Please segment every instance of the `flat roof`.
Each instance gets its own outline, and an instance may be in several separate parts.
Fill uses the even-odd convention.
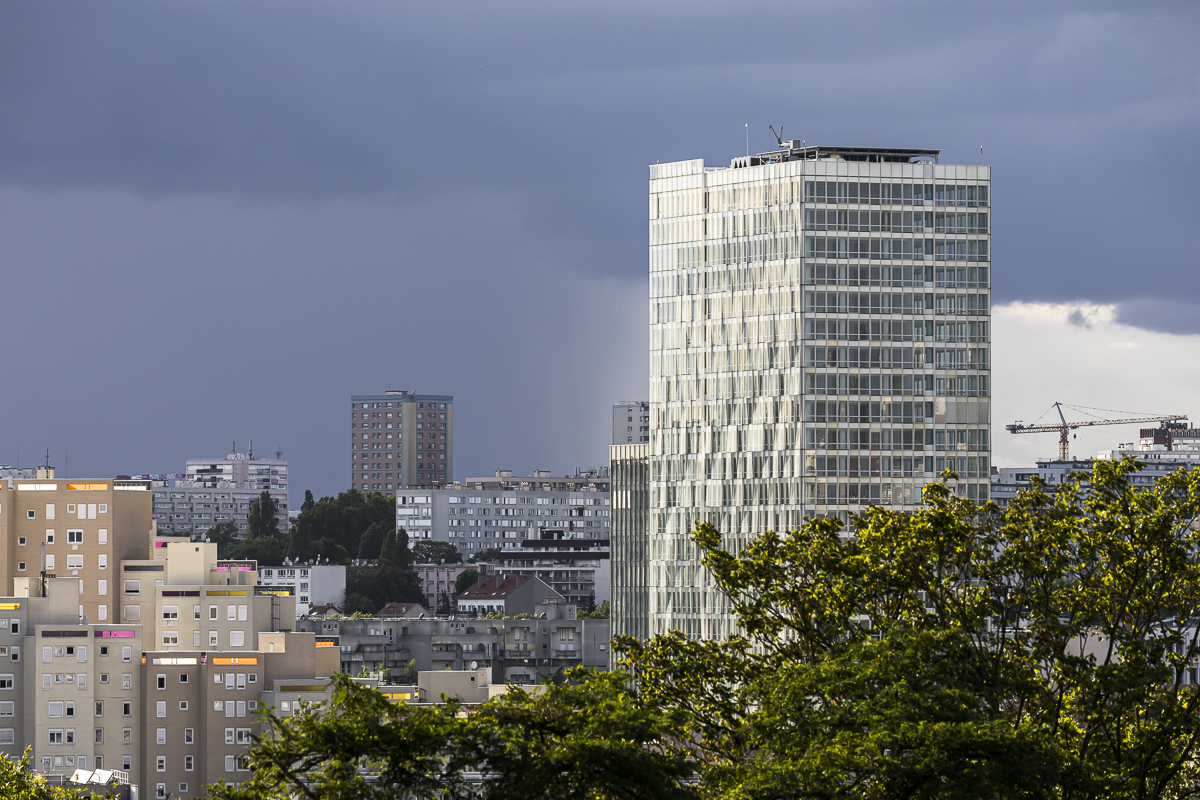
[[[909,163],[915,160],[931,159],[936,162],[940,154],[940,149],[892,148],[881,148],[807,145],[803,143],[799,146],[793,141],[780,142],[779,149],[750,157],[749,167],[760,164],[799,160],[831,159],[861,162]],[[735,158],[733,162],[737,163],[740,159]],[[740,161],[746,161],[745,157],[741,157]]]

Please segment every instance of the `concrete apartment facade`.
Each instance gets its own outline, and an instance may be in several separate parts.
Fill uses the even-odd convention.
[[[418,671],[469,670],[487,668],[494,683],[534,684],[559,669],[582,665],[594,669],[608,669],[609,652],[609,620],[577,620],[575,607],[558,601],[534,605],[531,619],[363,619],[303,618],[296,623],[297,630],[311,631],[319,637],[340,642],[341,669],[346,674],[384,673],[392,680],[400,680],[409,661],[415,661]]]
[[[403,488],[433,488],[447,485],[453,481],[453,396],[421,395],[407,391],[390,390],[381,395],[357,395],[351,397],[351,487],[366,491],[380,491],[391,493]]]
[[[237,525],[239,537],[245,537],[250,504],[266,490],[275,502],[277,527],[282,532],[288,531],[288,462],[284,460],[257,458],[251,453],[234,452],[221,459],[191,459],[187,461],[183,480],[153,481],[154,515],[160,533],[174,535],[201,535],[217,524],[229,522]]]
[[[286,687],[311,687],[339,668],[336,644],[318,643],[312,634],[291,634],[296,612],[291,587],[258,587],[254,562],[217,561],[215,544],[155,537],[149,491],[146,481],[60,481],[41,477],[24,490],[19,479],[0,491],[0,509],[5,527],[5,570],[15,569],[23,552],[46,545],[48,577],[30,576],[30,567],[4,575],[12,596],[0,597],[0,752],[16,759],[30,745],[35,769],[58,781],[78,770],[110,769],[154,798],[201,796],[205,785],[221,778],[235,783],[245,777],[244,759],[258,706],[272,707]]]
[[[77,585],[77,615],[93,622],[115,622],[119,604],[117,583],[121,560],[143,557],[154,526],[150,516],[152,498],[146,482],[125,482],[108,479],[49,479],[15,480],[0,485],[0,531],[4,531],[0,551],[0,573],[3,577],[4,593],[19,596],[40,594],[42,555],[44,546],[46,575],[74,579]]]
[[[725,597],[706,583],[690,533],[696,520],[711,522],[735,549],[765,531],[794,528],[811,516],[847,516],[872,504],[912,510],[946,458],[963,459],[963,496],[987,499],[990,444],[990,167],[939,164],[937,150],[821,147],[782,141],[778,151],[734,158],[728,167],[707,167],[702,159],[651,165],[649,192],[650,429],[649,634],[678,630],[697,637],[721,639],[734,631]]]
[[[298,563],[281,566],[259,566],[258,571],[258,585],[272,587],[290,587],[295,598],[296,616],[307,614],[312,606],[328,605],[343,606],[345,601],[346,569],[345,565]]]
[[[613,416],[612,445],[633,444],[640,444],[649,442],[649,422],[650,406],[649,401],[622,401],[613,405]]]
[[[585,608],[590,603],[597,605],[611,599],[611,569],[609,540],[586,538],[562,530],[542,529],[538,538],[526,538],[520,542],[520,549],[502,551],[495,560],[491,572],[498,576],[519,575],[533,575],[549,585],[569,603]]]
[[[508,471],[499,470],[494,478],[471,478],[460,487],[397,493],[397,528],[404,528],[411,541],[427,540],[449,542],[466,556],[475,551],[494,549],[520,549],[522,539],[539,538],[541,529],[565,530],[585,538],[607,539],[609,528],[608,477],[552,478],[548,476],[514,477]]]

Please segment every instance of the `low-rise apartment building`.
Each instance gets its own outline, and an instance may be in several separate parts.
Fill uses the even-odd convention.
[[[465,555],[489,549],[519,549],[521,541],[528,538],[538,539],[543,528],[565,530],[584,538],[609,539],[609,499],[607,470],[590,472],[574,478],[551,478],[548,473],[538,473],[532,477],[513,477],[508,470],[498,470],[493,478],[470,478],[460,487],[397,493],[397,528],[404,528],[411,541],[429,540],[449,542]]]
[[[550,586],[568,602],[581,606],[595,605],[611,599],[610,571],[611,567],[608,539],[587,538],[564,531],[545,528],[540,530],[538,538],[528,538],[521,541],[519,550],[505,550],[495,559],[494,574],[501,576],[526,574],[536,576]]]
[[[410,661],[418,671],[489,669],[493,683],[533,684],[563,668],[578,666],[607,670],[609,659],[609,620],[577,620],[575,606],[553,600],[537,604],[526,618],[486,619],[451,618],[419,619],[362,619],[302,618],[296,622],[297,630],[312,631],[321,642],[322,637],[339,642],[342,671],[348,674],[379,673],[392,682],[401,680]]]
[[[308,613],[313,606],[330,605],[343,606],[345,601],[346,581],[346,566],[337,564],[298,563],[281,566],[258,566],[258,583],[262,586],[290,587],[296,600],[296,616]]]

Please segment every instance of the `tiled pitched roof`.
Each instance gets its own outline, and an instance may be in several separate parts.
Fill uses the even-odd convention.
[[[458,600],[499,600],[505,598],[520,586],[526,582],[533,579],[533,575],[509,575],[501,577],[493,575],[482,576],[481,580],[457,596]]]

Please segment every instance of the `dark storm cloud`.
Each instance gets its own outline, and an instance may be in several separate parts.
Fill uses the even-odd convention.
[[[102,331],[147,345],[156,366],[129,355],[125,380],[97,372],[88,393],[152,415],[176,402],[199,422],[158,448],[131,445],[131,456],[168,470],[236,425],[274,430],[292,454],[306,437],[327,437],[304,454],[327,491],[346,479],[340,424],[346,394],[404,381],[478,402],[472,436],[459,436],[461,475],[501,466],[563,468],[603,459],[603,406],[623,394],[644,394],[645,165],[696,156],[718,165],[741,153],[748,121],[753,151],[769,149],[768,122],[810,142],[943,148],[945,161],[994,164],[996,299],[1116,302],[1123,321],[1200,332],[1200,281],[1189,236],[1200,207],[1196,147],[1200,52],[1194,45],[1200,14],[1196,3],[828,3],[199,3],[9,3],[0,10],[0,187],[5,189],[0,251],[13,286],[27,288],[3,306],[10,329],[31,330],[53,317],[51,338],[62,348]],[[33,369],[69,417],[74,386],[10,352],[6,361]],[[31,406],[31,430],[54,429],[58,416]],[[232,386],[247,393],[243,402],[201,400]],[[255,417],[275,391],[294,404]],[[250,331],[224,339],[212,332],[213,320]],[[585,436],[576,436],[578,418],[597,414]],[[10,385],[7,397],[19,409],[27,394]],[[1168,300],[1177,313],[1145,312]],[[175,366],[185,351],[194,367]]]

